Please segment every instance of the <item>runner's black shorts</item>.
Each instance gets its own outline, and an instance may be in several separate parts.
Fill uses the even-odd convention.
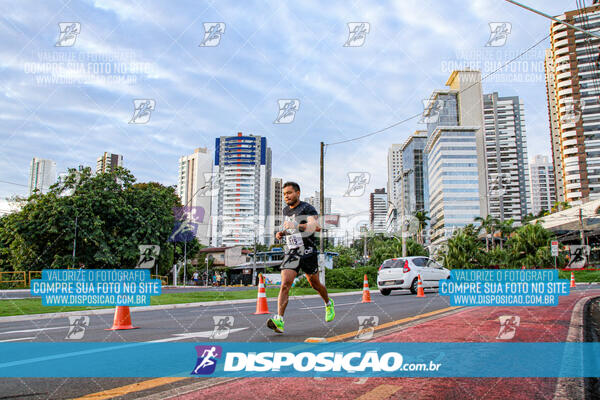
[[[314,274],[318,272],[318,255],[316,251],[312,253],[314,254],[306,255],[297,260],[290,262],[285,262],[287,258],[284,258],[284,262],[281,266],[281,270],[288,269],[294,270],[298,274],[302,272],[310,275]]]

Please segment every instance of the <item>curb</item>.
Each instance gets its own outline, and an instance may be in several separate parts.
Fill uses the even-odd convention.
[[[585,399],[584,377],[578,377],[572,378],[564,377],[558,377],[553,400],[581,400]],[[585,322],[584,320],[585,316],[584,312],[585,304],[596,296],[587,296],[578,300],[573,309],[568,332],[565,342],[583,342],[583,333]]]
[[[13,322],[48,319],[72,316],[75,315],[79,316],[84,315],[101,315],[114,313],[114,307],[106,309],[102,309],[79,311],[60,312],[56,313],[33,314],[12,316],[8,316],[0,317],[0,323],[5,322]],[[192,303],[182,303],[161,305],[133,307],[132,312],[138,312],[175,309],[181,308],[202,307],[206,307],[224,305],[255,303],[257,299],[253,298],[251,299],[245,299],[218,301],[212,301]],[[353,292],[331,293],[330,296],[332,297],[352,295],[360,295],[363,291],[351,291]],[[321,298],[318,294],[313,295],[308,295],[290,296],[289,300],[300,299]],[[370,290],[371,294],[379,291],[377,290]],[[276,300],[276,297],[266,299]]]

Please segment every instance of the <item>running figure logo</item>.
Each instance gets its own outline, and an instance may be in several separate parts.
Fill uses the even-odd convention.
[[[421,119],[419,122],[425,124],[435,123],[438,122],[441,112],[444,108],[445,104],[445,101],[440,99],[430,99],[432,98],[422,100],[423,106],[423,111]]]
[[[485,46],[488,47],[499,47],[504,46],[507,40],[508,36],[511,32],[512,26],[510,22],[489,22],[490,32],[490,37],[488,41]]]
[[[69,316],[69,322],[70,328],[65,339],[82,339],[84,335],[86,329],[89,325],[89,316]]]
[[[344,44],[344,47],[360,47],[364,45],[367,35],[370,31],[370,23],[366,22],[352,22],[348,23],[349,35],[347,40]]]
[[[499,316],[500,328],[499,332],[496,339],[503,340],[508,340],[512,339],[515,335],[516,331],[516,327],[520,326],[520,316]]]
[[[196,366],[191,373],[193,375],[208,375],[213,374],[216,368],[217,359],[220,359],[222,355],[222,350],[221,346],[195,346],[196,351],[198,355]]]
[[[134,105],[134,112],[129,124],[146,124],[150,119],[151,114],[155,109],[155,99],[133,99]]]
[[[160,252],[160,245],[138,245],[140,256],[136,268],[153,268]]]
[[[59,24],[59,28],[60,32],[59,37],[56,43],[55,42],[55,47],[71,47],[75,44],[77,37],[81,31],[80,22],[64,22]]]
[[[212,22],[208,23],[203,23],[204,28],[205,32],[204,37],[202,41],[199,45],[199,47],[214,47],[219,45],[222,36],[225,32],[226,23],[220,22]]]
[[[345,193],[344,192],[344,197],[359,197],[363,195],[365,191],[367,185],[370,181],[370,174],[367,172],[348,172],[348,181],[349,179],[348,187]]]
[[[276,120],[272,123],[277,124],[285,124],[293,122],[297,111],[298,111],[300,102],[298,99],[278,99],[279,112]]]
[[[233,316],[213,316],[214,324],[215,324],[214,329],[212,333],[209,338],[212,339],[222,340],[227,338],[231,329],[233,328],[234,318]]]
[[[374,332],[374,328],[378,325],[378,316],[358,316],[359,327],[358,332],[355,338],[358,339],[367,340],[372,338]]]

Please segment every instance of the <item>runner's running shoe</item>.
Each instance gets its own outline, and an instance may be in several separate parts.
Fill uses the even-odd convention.
[[[271,329],[275,331],[277,333],[284,333],[284,322],[282,317],[276,316],[271,317],[267,322],[267,326]]]
[[[330,298],[329,297],[329,302],[326,306],[326,316],[325,318],[326,322],[329,322],[333,320],[335,316],[334,303],[332,299]]]

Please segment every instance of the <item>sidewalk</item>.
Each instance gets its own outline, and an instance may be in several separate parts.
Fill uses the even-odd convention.
[[[361,378],[246,378],[177,396],[163,397],[180,400],[226,398],[233,392],[238,399],[255,399],[258,393],[264,398],[284,398],[314,400],[335,398],[342,399],[462,399],[470,400],[489,399],[554,399],[558,379],[551,378]],[[574,291],[567,297],[561,297],[558,307],[484,307],[466,308],[460,312],[416,325],[373,339],[380,342],[561,342],[567,340],[574,307],[579,300],[588,296],[600,296],[600,289]],[[498,316],[520,316],[520,323],[512,340],[502,340],[497,338],[500,328]]]

